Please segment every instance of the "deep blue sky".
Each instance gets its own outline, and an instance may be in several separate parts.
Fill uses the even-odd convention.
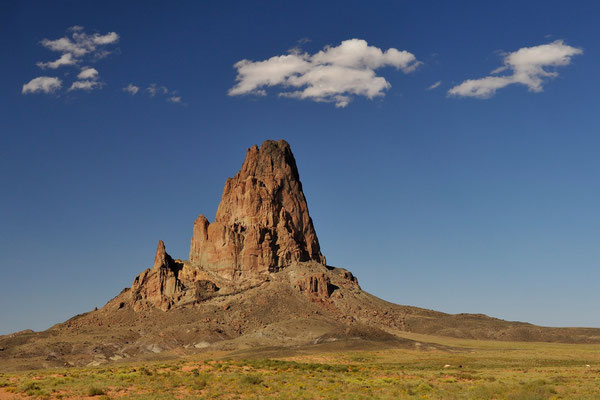
[[[0,185],[0,334],[28,328],[39,330],[107,302],[153,261],[156,242],[161,238],[172,256],[187,258],[193,221],[200,212],[213,219],[226,178],[238,171],[247,148],[266,139],[286,139],[292,146],[322,249],[330,264],[352,269],[364,289],[386,300],[453,313],[470,312],[546,325],[600,326],[600,245],[599,71],[600,3],[555,1],[451,2],[199,2],[12,2],[0,3]],[[373,100],[358,96],[344,109],[328,103],[278,97],[278,90],[267,89],[267,96],[227,96],[236,79],[235,63],[243,59],[258,61],[284,54],[299,43],[308,54],[356,37],[378,48],[410,51],[423,65],[408,75],[388,66],[375,71],[392,85]],[[503,64],[501,53],[560,40],[585,52],[556,70],[558,77],[546,80],[542,92],[535,93],[518,84],[501,89],[489,99],[448,97],[447,90],[465,80],[481,78]],[[41,46],[41,40],[62,38],[73,25],[83,26],[88,34],[115,32],[120,36],[110,55],[90,65],[98,70],[104,87],[91,91],[22,94],[23,85],[39,75],[57,76],[70,84],[77,67],[40,71],[35,62],[55,60],[60,55]],[[152,82],[178,92],[183,105],[141,92]],[[143,88],[133,97],[122,91],[130,82]],[[439,88],[425,89],[439,80]]]

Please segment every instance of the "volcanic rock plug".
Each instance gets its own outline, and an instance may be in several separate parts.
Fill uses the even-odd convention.
[[[270,275],[296,263],[314,262],[324,266],[326,261],[320,250],[319,242],[311,219],[294,157],[287,142],[267,140],[260,147],[254,146],[248,150],[240,171],[232,178],[227,179],[215,221],[211,223],[202,214],[194,222],[189,261],[173,260],[166,252],[164,242],[159,242],[153,268],[145,271],[135,278],[131,289],[133,306],[136,311],[149,307],[155,307],[165,311],[176,305],[184,305],[205,299],[224,285],[233,290],[264,282]],[[317,292],[329,297],[325,276],[320,276],[313,279],[312,289],[321,282]],[[299,289],[308,290],[310,285],[298,284]]]
[[[241,169],[234,178],[227,179],[215,221],[211,224],[202,214],[195,220],[189,259],[192,264],[214,272],[225,278],[233,280],[246,278],[277,271],[296,262],[315,261],[325,265],[325,257],[321,254],[319,244],[308,209],[294,157],[287,141],[264,141],[260,148],[255,145],[247,151],[246,157]]]

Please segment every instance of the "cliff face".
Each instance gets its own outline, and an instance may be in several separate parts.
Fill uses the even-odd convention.
[[[152,269],[147,269],[135,278],[131,288],[134,303],[137,310],[143,305],[148,304],[166,311],[183,291],[184,287],[178,276],[182,268],[182,264],[174,261],[166,251],[162,239],[158,244],[154,264]]]
[[[176,305],[183,305],[201,301],[213,296],[219,289],[212,281],[205,279],[203,272],[191,267],[188,263],[178,260],[173,260],[166,250],[162,240],[158,242],[157,250],[153,267],[144,271],[135,278],[131,288],[131,300],[134,311],[140,311],[149,308],[156,308],[166,311]]]
[[[321,254],[319,244],[307,206],[294,157],[287,141],[264,141],[260,148],[255,145],[247,151],[246,158],[240,170],[234,177],[227,179],[215,221],[211,223],[201,214],[194,223],[190,254],[191,264],[213,272],[226,279],[235,280],[255,277],[279,270],[296,262],[315,261],[324,265],[325,257]]]
[[[201,214],[194,223],[189,261],[175,260],[166,252],[164,243],[159,241],[153,267],[144,271],[136,277],[129,292],[129,300],[135,312],[155,308],[166,311],[174,307],[195,304],[215,296],[236,293],[268,281],[269,275],[293,264],[310,262],[325,270],[325,257],[321,254],[319,244],[307,206],[294,157],[287,142],[267,140],[259,147],[255,146],[249,149],[241,169],[234,177],[227,179],[215,220],[212,224]],[[324,275],[296,285],[297,290],[313,295],[329,296],[328,281]]]

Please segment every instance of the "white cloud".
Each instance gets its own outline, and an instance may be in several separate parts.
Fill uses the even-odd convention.
[[[409,74],[421,64],[412,53],[391,48],[385,51],[373,46],[369,46],[366,41],[358,39],[345,40],[337,47],[328,46],[314,55],[300,53],[297,49],[286,55],[275,56],[263,61],[242,60],[233,65],[237,70],[236,85],[227,92],[232,96],[245,94],[266,95],[265,87],[277,86],[294,89],[281,92],[279,96],[313,100],[319,102],[334,102],[338,108],[347,106],[354,96],[364,96],[370,99],[384,95],[384,91],[392,87],[385,78],[376,75],[374,70],[388,65]]]
[[[47,93],[51,93],[61,88],[62,86],[62,82],[59,78],[55,77],[50,77],[42,76],[33,79],[22,87],[22,94],[41,92]]]
[[[114,32],[110,32],[104,35],[96,34],[89,35],[82,31],[84,27],[74,26],[69,29],[72,33],[70,38],[65,36],[54,40],[44,39],[41,42],[42,45],[50,50],[65,54],[69,53],[76,58],[82,57],[89,54],[94,55],[94,53],[104,51],[102,47],[107,45],[116,43],[119,39],[119,35]]]
[[[77,60],[72,57],[74,56],[70,53],[65,53],[58,59],[54,61],[50,62],[39,62],[35,64],[40,68],[45,69],[45,68],[56,69],[62,66],[73,65],[77,63]]]
[[[94,68],[88,67],[84,67],[81,71],[77,76],[78,79],[82,80],[86,79],[90,79],[94,80],[98,78],[98,71]]]
[[[183,105],[187,105],[183,101],[182,97],[179,95],[177,90],[170,90],[165,86],[159,85],[155,83],[151,83],[145,90],[147,94],[151,97],[157,96],[162,98],[166,97],[167,102],[175,103]],[[133,95],[137,93],[139,89],[139,87],[130,84],[125,88],[123,90]]]
[[[103,34],[86,34],[82,26],[75,25],[67,29],[69,33],[65,36],[53,40],[45,38],[40,42],[44,47],[62,54],[58,59],[53,61],[39,62],[35,65],[43,69],[56,69],[63,66],[78,65],[85,61],[92,62],[111,53],[105,47],[118,43],[119,35],[114,32]],[[79,90],[89,91],[103,86],[103,83],[98,81],[99,71],[86,65],[77,75],[77,79],[69,87],[68,91]],[[59,78],[45,77],[38,77],[23,86],[22,94],[40,92],[50,93],[62,88],[62,82]]]
[[[73,82],[73,83],[69,89],[69,91],[78,90],[90,91],[96,88],[100,88],[102,86],[99,82],[91,80],[83,80],[81,81],[77,81]]]
[[[427,88],[426,90],[432,90],[437,88],[441,85],[442,81],[438,81],[434,83],[428,87]]]
[[[561,39],[548,44],[523,48],[511,53],[504,54],[504,65],[492,71],[492,75],[478,79],[469,79],[447,91],[449,95],[482,98],[488,98],[494,95],[497,90],[512,84],[521,84],[527,86],[530,92],[539,92],[543,90],[544,79],[558,76],[557,72],[544,69],[549,68],[570,65],[572,56],[583,54],[583,50],[566,45]],[[513,73],[503,76],[492,76],[507,70]]]
[[[164,86],[158,86],[158,85],[154,83],[145,89],[149,93],[151,97],[153,97],[158,94],[166,94],[170,91]]]
[[[124,91],[132,95],[133,95],[137,94],[140,88],[139,87],[132,84],[129,84],[127,87],[123,88],[123,92]]]
[[[110,32],[110,33],[104,35],[100,35],[96,34],[90,37],[94,44],[100,45],[104,45],[111,44],[117,42],[119,38],[118,34],[114,32]]]

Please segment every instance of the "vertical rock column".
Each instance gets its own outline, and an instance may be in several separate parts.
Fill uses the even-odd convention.
[[[288,143],[282,140],[278,141],[267,140],[260,147],[254,146],[247,150],[246,158],[240,170],[234,177],[227,179],[215,221],[211,223],[202,215],[198,217],[194,224],[190,253],[190,261],[196,265],[215,272],[227,279],[245,279],[276,271],[295,262],[314,261],[325,264],[325,257],[321,254],[318,239],[310,216],[300,180],[295,160]]]

